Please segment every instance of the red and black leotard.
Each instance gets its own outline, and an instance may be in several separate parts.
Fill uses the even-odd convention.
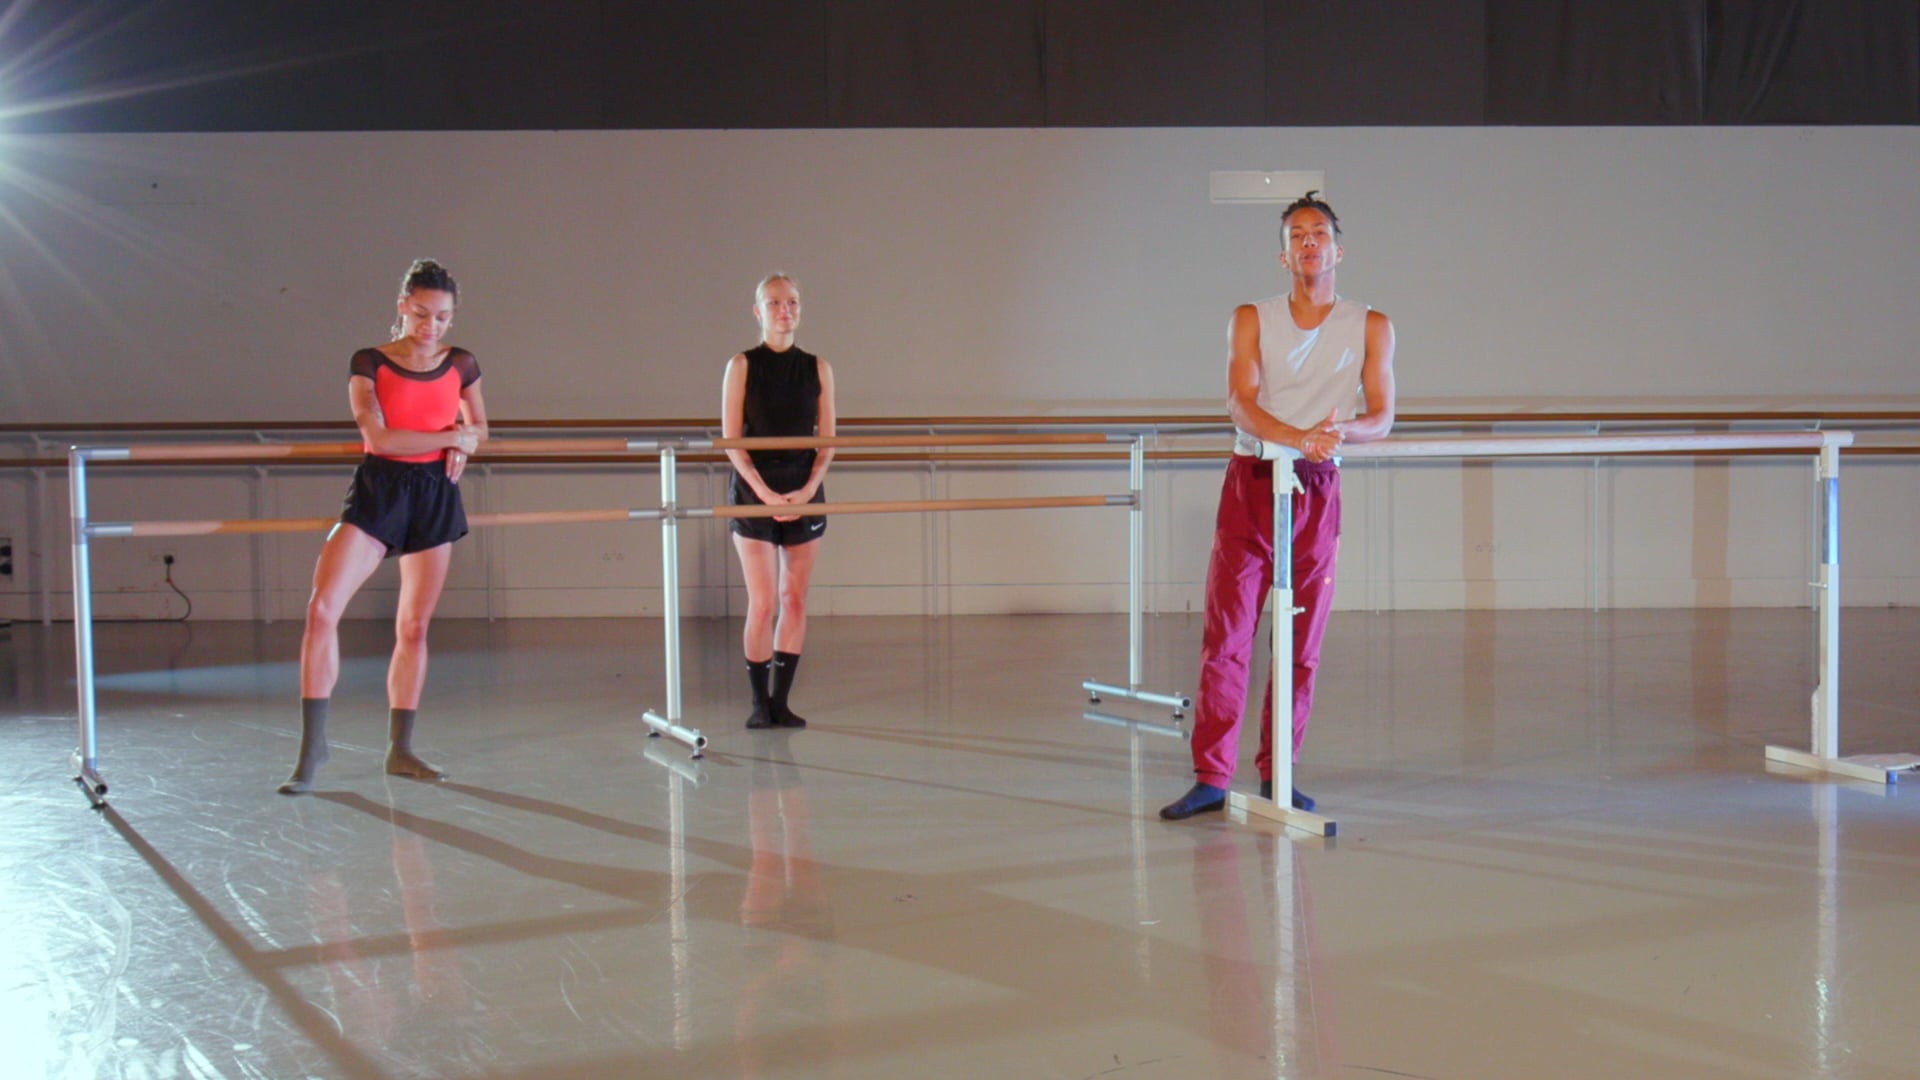
[[[459,490],[447,474],[443,450],[392,457],[376,455],[368,445],[365,457],[356,469],[340,518],[382,544],[388,556],[421,552],[459,539],[469,531]],[[352,355],[351,375],[370,379],[387,427],[394,430],[449,431],[460,417],[461,392],[481,376],[472,354],[453,347],[439,366],[428,372],[413,372],[399,366],[377,349],[365,348]]]
[[[401,367],[376,348],[363,348],[352,355],[351,375],[371,379],[387,427],[394,430],[443,431],[452,429],[460,417],[461,392],[481,377],[475,356],[462,348],[451,347],[442,363],[431,371],[417,372]],[[395,461],[428,462],[440,459],[444,451],[435,450],[427,453],[389,457]],[[365,447],[366,454],[374,454],[370,446]]]

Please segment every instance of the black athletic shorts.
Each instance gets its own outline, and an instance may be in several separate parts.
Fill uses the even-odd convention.
[[[828,521],[827,516],[814,516],[783,522],[768,518],[740,518],[731,520],[731,530],[736,535],[785,547],[804,544],[823,537]],[[812,454],[785,466],[757,464],[762,480],[776,492],[790,492],[804,487],[811,473]],[[731,483],[730,502],[735,505],[764,505],[755,493],[736,473]],[[824,483],[810,502],[826,502]]]
[[[444,459],[426,462],[401,462],[368,454],[356,469],[340,520],[353,525],[385,545],[387,557],[424,551],[459,539],[469,531],[458,485],[448,479]]]

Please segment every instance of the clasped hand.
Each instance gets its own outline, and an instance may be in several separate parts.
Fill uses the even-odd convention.
[[[1298,448],[1307,461],[1319,463],[1331,460],[1344,442],[1344,432],[1331,414],[1326,420],[1303,433],[1298,442]]]
[[[800,490],[786,493],[768,492],[769,497],[762,499],[766,505],[803,505],[810,502],[814,494],[814,489],[804,487]],[[777,522],[790,522],[798,520],[804,515],[795,514],[793,515],[776,515],[771,519]]]
[[[454,427],[455,441],[454,445],[448,448],[444,455],[446,472],[450,481],[458,482],[469,458],[477,449],[481,440],[479,429],[475,426],[460,424]]]

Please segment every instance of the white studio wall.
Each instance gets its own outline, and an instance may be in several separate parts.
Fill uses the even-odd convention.
[[[1320,169],[1347,228],[1341,288],[1395,317],[1402,405],[1880,402],[1920,397],[1912,282],[1920,279],[1920,221],[1908,208],[1920,134],[1907,128],[1376,128],[134,135],[0,137],[0,423],[346,420],[346,357],[385,333],[398,274],[416,254],[444,258],[465,290],[453,338],[478,353],[496,418],[712,417],[725,356],[752,343],[751,286],[770,269],[795,273],[808,305],[801,343],[834,361],[844,416],[1219,409],[1230,307],[1278,291],[1275,208],[1211,203],[1210,171]],[[1341,604],[1368,608],[1803,604],[1812,537],[1806,461],[1724,462],[1399,464],[1350,471]],[[816,581],[817,612],[1121,610],[1126,559],[1122,512],[1043,511],[973,517],[839,519]],[[443,615],[600,615],[658,611],[658,527],[583,526],[488,533],[458,557]],[[101,473],[95,515],[114,518],[325,514],[337,506],[345,475],[294,469]],[[297,617],[318,538],[180,540],[176,578],[200,574],[195,617]],[[1912,467],[1883,460],[1844,479],[1849,603],[1910,602],[1916,576],[1897,508],[1916,506]],[[1172,464],[1153,470],[1149,603],[1174,612],[1198,596],[1219,469]],[[835,499],[1120,491],[1126,470],[858,468],[832,477]],[[476,509],[641,505],[658,494],[652,471],[502,469],[468,484]],[[97,543],[100,614],[150,616],[164,599],[146,542]],[[64,534],[64,486],[59,475],[0,479],[0,535]],[[682,528],[689,614],[727,612],[731,563],[719,525]],[[66,585],[65,552],[38,542],[0,592],[0,615],[25,618]],[[721,499],[718,481],[689,472],[682,501]],[[364,613],[392,602],[375,585]]]

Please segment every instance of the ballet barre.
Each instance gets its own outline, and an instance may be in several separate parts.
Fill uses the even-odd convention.
[[[1887,784],[1897,783],[1899,769],[1838,756],[1840,568],[1838,474],[1841,449],[1855,440],[1851,431],[1818,432],[1464,437],[1386,440],[1342,446],[1336,459],[1440,459],[1697,454],[1751,450],[1798,451],[1815,453],[1821,521],[1814,582],[1818,615],[1818,679],[1811,701],[1811,753],[1769,745],[1766,760],[1835,775]],[[1331,818],[1292,808],[1291,684],[1294,601],[1292,568],[1293,495],[1301,490],[1292,462],[1302,457],[1295,448],[1263,441],[1260,458],[1274,462],[1273,507],[1274,570],[1269,598],[1272,651],[1271,745],[1274,800],[1232,791],[1229,806],[1314,834],[1333,837],[1338,826]],[[1288,752],[1280,752],[1284,732]]]
[[[110,447],[71,447],[68,458],[72,529],[78,744],[70,759],[74,779],[94,807],[104,806],[108,786],[98,766],[97,702],[95,693],[90,540],[103,538],[285,533],[319,531],[337,524],[337,518],[100,522],[88,520],[88,465],[92,463],[193,461],[242,463],[337,456],[362,452],[361,443],[293,443],[285,444],[177,444]],[[610,438],[560,438],[536,440],[486,440],[476,453],[655,453],[661,445],[658,440]],[[564,511],[539,511],[469,515],[469,525],[488,526],[652,520],[660,517],[664,510],[650,507]]]
[[[680,579],[677,531],[680,520],[829,516],[843,514],[955,512],[1128,506],[1130,510],[1129,553],[1129,683],[1124,688],[1088,680],[1082,688],[1173,706],[1176,720],[1191,701],[1185,694],[1159,694],[1141,689],[1143,640],[1142,620],[1144,525],[1144,435],[1087,432],[1013,435],[960,434],[956,435],[761,437],[677,440],[660,448],[666,704],[663,710],[646,709],[641,716],[652,737],[670,736],[692,747],[695,759],[703,755],[706,741],[699,731],[684,724],[681,688]],[[899,500],[778,505],[736,505],[686,509],[677,505],[678,454],[682,450],[772,450],[962,446],[1011,446],[1127,443],[1130,447],[1130,484],[1127,494],[942,500]]]
[[[658,456],[661,463],[661,506],[468,514],[471,527],[658,521],[662,522],[667,703],[665,714],[648,709],[643,715],[651,737],[668,736],[689,746],[697,760],[708,743],[704,733],[681,722],[678,521],[698,519],[1129,506],[1132,514],[1130,573],[1130,692],[1138,691],[1141,646],[1140,613],[1144,435],[1080,432],[1076,433],[983,434],[714,439],[644,439],[615,437],[487,440],[476,449],[475,459],[498,455],[629,454]],[[681,507],[677,500],[677,455],[682,448],[707,450],[884,447],[1080,445],[1131,443],[1132,485],[1126,494],[938,500],[897,500],[787,506]],[[338,524],[335,517],[145,521],[91,521],[88,502],[89,465],[120,463],[247,463],[345,457],[363,452],[361,442],[271,444],[174,444],[70,448],[68,460],[72,518],[78,745],[70,758],[75,780],[94,807],[104,806],[108,785],[99,772],[94,662],[90,541],[96,538],[176,537],[316,532]],[[1185,696],[1142,694],[1143,699],[1185,703]]]

